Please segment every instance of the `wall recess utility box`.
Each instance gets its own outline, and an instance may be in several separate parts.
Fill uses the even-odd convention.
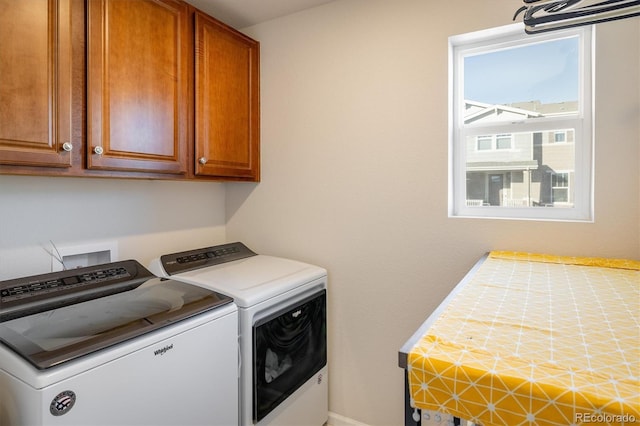
[[[65,270],[71,269],[118,261],[117,241],[106,241],[104,242],[99,242],[75,245],[71,246],[57,246],[57,252],[63,261]],[[59,265],[58,270],[62,269],[62,265]]]

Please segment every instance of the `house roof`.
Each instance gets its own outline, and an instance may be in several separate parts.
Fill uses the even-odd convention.
[[[490,104],[469,100],[465,100],[465,110],[466,114],[464,118],[465,124],[468,124],[480,120],[486,120],[492,117],[503,116],[504,114],[508,114],[512,116],[510,119],[522,119],[540,117],[545,116],[542,113],[511,106],[498,104]]]

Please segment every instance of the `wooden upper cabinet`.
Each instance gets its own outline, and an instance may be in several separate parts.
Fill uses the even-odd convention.
[[[118,170],[181,174],[187,172],[187,149],[189,126],[189,35],[189,12],[187,4],[176,0],[89,0],[87,14],[88,23],[87,96],[87,167],[91,169]]]
[[[259,87],[259,43],[212,18],[196,11],[195,18],[195,174],[201,176],[214,176],[256,181],[260,178],[259,126],[260,122]]]
[[[28,1],[0,0],[0,164],[26,166],[71,167],[72,160],[71,149],[74,144],[80,148],[81,141],[71,141],[71,16],[69,0],[32,0]]]

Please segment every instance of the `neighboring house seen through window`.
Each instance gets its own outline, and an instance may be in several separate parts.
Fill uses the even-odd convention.
[[[592,171],[591,28],[587,27],[537,35],[526,35],[521,24],[450,37],[450,90],[451,98],[450,159],[450,216],[561,220],[592,220]]]

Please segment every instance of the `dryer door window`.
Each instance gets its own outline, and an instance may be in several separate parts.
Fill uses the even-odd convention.
[[[316,373],[326,365],[326,289],[271,316],[257,321],[253,327],[253,376],[254,392],[253,417],[255,422],[261,420]]]

